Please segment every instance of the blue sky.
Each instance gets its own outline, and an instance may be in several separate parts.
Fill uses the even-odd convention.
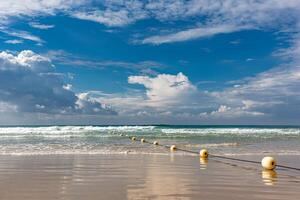
[[[296,0],[249,0],[245,1],[231,0],[126,0],[81,0],[74,2],[70,0],[25,0],[21,2],[10,0],[0,0],[0,124],[193,124],[300,124],[300,69],[299,65],[300,47],[300,2]]]

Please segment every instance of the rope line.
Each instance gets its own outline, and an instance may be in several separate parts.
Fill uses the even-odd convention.
[[[237,158],[235,158],[223,156],[211,154],[209,154],[209,157],[230,160],[242,162],[244,162],[256,164],[261,164],[261,162],[257,161],[243,159]],[[199,152],[194,151],[180,148],[176,147],[176,150],[179,151],[185,152],[193,154],[199,155]],[[281,168],[293,170],[300,171],[300,168],[293,167],[284,165],[276,165],[276,166]],[[154,145],[162,147],[164,147],[169,149],[172,146],[166,145],[164,145],[159,143]],[[153,142],[150,142],[146,140],[145,139],[144,143],[151,144],[153,145]],[[128,136],[129,139],[132,139],[133,136]],[[135,138],[137,139],[136,136]]]

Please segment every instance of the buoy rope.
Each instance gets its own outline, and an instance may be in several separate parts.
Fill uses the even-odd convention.
[[[244,162],[256,164],[260,164],[262,162],[256,161],[243,159],[235,158],[224,156],[212,154],[209,154],[209,157],[230,160],[242,162]],[[180,148],[176,147],[176,150],[179,151],[185,152],[193,154],[195,154],[199,155],[199,152],[194,151]],[[292,167],[284,165],[279,165],[277,164],[276,166],[281,168],[294,170],[299,171],[300,171],[300,168]],[[169,149],[172,146],[167,145],[163,145],[158,143],[158,144],[155,145],[158,146],[164,147]],[[150,144],[154,144],[150,142],[146,140],[145,139],[144,143]],[[132,139],[133,136],[128,136],[129,139]]]

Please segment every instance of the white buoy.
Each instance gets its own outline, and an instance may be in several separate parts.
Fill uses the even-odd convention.
[[[202,149],[199,153],[201,158],[207,158],[208,156],[208,151],[206,149]]]
[[[156,141],[153,142],[154,145],[158,145],[159,143]]]
[[[263,158],[261,162],[262,167],[265,169],[272,170],[276,168],[276,161],[273,157],[267,156]]]
[[[142,137],[141,142],[144,143],[145,141],[144,137],[143,139]]]
[[[123,134],[120,134],[120,136],[123,136]]]
[[[174,151],[178,148],[174,145],[171,145],[170,148],[171,151]]]
[[[131,140],[134,141],[137,139],[134,137],[132,137]]]

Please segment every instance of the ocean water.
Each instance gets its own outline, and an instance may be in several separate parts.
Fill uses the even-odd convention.
[[[169,145],[174,144],[181,148],[189,150],[198,151],[202,148],[207,148],[211,153],[221,155],[239,156],[244,155],[300,155],[300,127],[278,126],[57,126],[13,127],[2,127],[0,129],[0,155],[14,155],[69,154],[170,154],[169,150],[165,148],[139,142],[138,140],[134,142],[124,135],[135,136],[138,138],[144,138],[150,142],[157,140],[161,144]],[[181,152],[176,152],[176,154],[186,154]]]

